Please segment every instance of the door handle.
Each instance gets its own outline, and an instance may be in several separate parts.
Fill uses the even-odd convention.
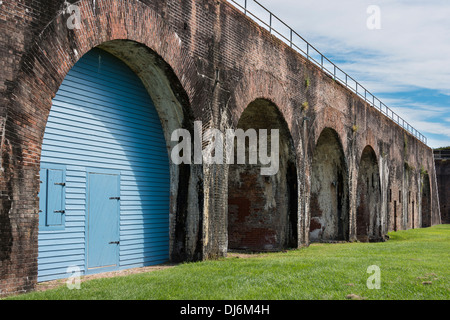
[[[111,241],[113,242],[109,242],[109,244],[118,244],[116,245],[120,244],[120,241]]]

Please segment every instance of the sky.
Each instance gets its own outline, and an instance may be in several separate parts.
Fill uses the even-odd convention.
[[[360,83],[420,132],[427,137],[428,145],[433,148],[450,146],[450,0],[273,0],[258,0],[261,4],[271,11],[339,67]],[[258,9],[252,0],[247,0],[250,10],[268,22],[270,15]],[[288,30],[274,23],[281,33],[288,35]],[[245,0],[234,0],[243,4]],[[379,11],[374,12],[374,5]]]

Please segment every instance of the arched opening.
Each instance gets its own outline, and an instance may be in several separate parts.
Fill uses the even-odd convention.
[[[416,200],[418,187],[415,174],[412,168],[408,167],[406,170],[407,184],[408,187],[405,195],[406,209],[407,218],[406,221],[406,229],[413,229],[417,227],[416,216],[416,211],[417,213],[416,206],[417,202]]]
[[[378,241],[381,237],[380,207],[381,205],[381,190],[378,164],[375,152],[369,145],[363,151],[360,163],[359,169],[357,189],[357,215],[356,219],[357,231],[357,240],[362,241]]]
[[[75,266],[83,274],[95,273],[158,264],[173,258],[174,244],[168,241],[175,232],[170,226],[184,224],[186,220],[176,220],[189,201],[179,204],[180,195],[187,194],[190,168],[178,168],[169,162],[171,129],[185,127],[189,129],[190,116],[186,98],[181,87],[164,61],[145,46],[131,41],[114,40],[89,51],[74,65],[65,78],[53,100],[43,139],[40,168],[40,206],[38,250],[38,281],[45,281],[69,276]],[[187,236],[178,234],[179,240]]]
[[[311,177],[311,187],[310,210],[311,217],[310,224],[310,241],[345,241],[349,239],[348,188],[348,175],[343,150],[337,133],[332,128],[325,128],[322,132],[317,142],[313,155]]]
[[[163,58],[147,47],[133,41],[116,40],[103,43],[99,47],[123,61],[140,79],[154,103],[157,112],[159,116],[167,146],[167,151],[170,156],[172,148],[178,143],[171,141],[171,136],[174,131],[180,129],[187,129],[193,137],[194,130],[193,117],[189,99],[183,87],[171,67]],[[171,236],[170,251],[170,257],[172,261],[177,262],[196,260],[202,259],[203,252],[201,248],[203,240],[201,214],[203,210],[203,174],[201,165],[185,164],[175,165],[171,160],[170,165],[171,178],[170,231]],[[188,220],[192,225],[188,228]]]
[[[430,178],[428,173],[424,173],[423,175],[422,173],[422,181],[421,204],[422,226],[422,227],[426,228],[432,226],[431,203],[431,197]]]
[[[248,105],[238,123],[237,128],[249,135],[245,140],[245,164],[240,164],[238,160],[240,150],[236,139],[233,146],[234,150],[234,160],[229,167],[228,196],[228,250],[269,251],[281,250],[285,248],[298,246],[298,219],[297,214],[298,202],[297,170],[292,139],[287,126],[280,112],[274,104],[266,100],[258,99]],[[263,129],[267,129],[267,154],[271,155],[271,130],[278,130],[279,136],[279,151],[276,157],[279,164],[275,174],[267,175],[262,175],[262,168],[269,166],[261,163],[259,156],[253,164],[248,157],[253,150],[251,146],[256,147],[255,142],[261,143],[261,133]],[[261,144],[257,144],[258,152]],[[255,134],[251,135],[252,130]]]

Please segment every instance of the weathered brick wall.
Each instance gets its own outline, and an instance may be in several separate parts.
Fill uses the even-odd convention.
[[[35,286],[37,273],[38,177],[41,144],[52,99],[68,71],[85,52],[100,44],[120,56],[147,84],[152,70],[142,70],[142,61],[138,54],[109,45],[112,40],[130,40],[149,50],[149,63],[166,79],[184,115],[182,126],[191,130],[193,120],[201,120],[205,128],[211,126],[223,131],[227,128],[235,128],[243,112],[250,103],[259,98],[268,100],[277,106],[289,129],[296,160],[298,185],[298,247],[309,243],[311,168],[312,156],[318,139],[324,128],[331,128],[338,134],[347,167],[349,214],[349,240],[356,238],[356,212],[358,171],[363,149],[369,145],[374,149],[380,169],[381,193],[381,235],[394,228],[392,204],[396,203],[397,229],[412,227],[404,197],[411,191],[417,194],[415,204],[421,203],[419,182],[427,171],[430,179],[430,202],[433,225],[440,222],[435,171],[432,151],[402,129],[253,22],[224,0],[96,0],[77,1],[81,15],[81,28],[69,30],[66,23],[70,15],[64,11],[63,0],[3,0],[0,5],[0,125],[1,131],[0,294],[29,290]],[[171,209],[171,253],[174,260],[193,260],[219,257],[226,254],[228,243],[227,225],[228,205],[228,167],[219,165],[172,168]],[[415,226],[421,226],[420,210],[416,210]],[[389,189],[393,200],[388,202]],[[406,180],[406,167],[410,171]]]

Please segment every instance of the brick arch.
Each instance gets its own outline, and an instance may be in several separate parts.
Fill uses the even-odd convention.
[[[298,183],[298,159],[296,150],[301,142],[301,136],[292,134],[295,125],[293,120],[294,110],[290,101],[290,96],[282,82],[271,73],[262,70],[246,71],[233,90],[227,109],[226,126],[233,128],[242,128],[243,116],[255,110],[254,106],[258,104],[261,109],[271,109],[276,115],[278,124],[284,129],[280,131],[280,139],[287,140],[284,144],[292,149],[285,158],[289,158],[286,165],[281,166],[283,173],[279,172],[276,176],[264,178],[265,182],[259,179],[254,167],[249,166],[244,170],[238,169],[234,166],[230,166],[228,176],[229,189],[228,193],[229,211],[229,246],[244,245],[246,249],[261,250],[275,250],[285,247],[297,247],[299,242],[298,221],[298,194],[299,190]],[[281,192],[290,200],[274,201],[278,203],[287,204],[286,208],[273,206],[272,211],[276,212],[280,211],[289,221],[288,225],[278,222],[277,226],[270,230],[263,223],[257,228],[248,218],[245,223],[241,216],[249,215],[252,210],[264,212],[264,208],[251,209],[248,205],[253,197],[258,198],[263,205],[268,206],[265,193],[267,190],[258,186],[268,185],[272,186],[274,194]],[[244,186],[246,182],[255,187],[250,190]],[[242,239],[235,240],[233,234],[241,234]],[[234,222],[236,216],[240,217],[240,223]],[[291,172],[287,180],[285,171]],[[251,116],[257,122],[260,118]],[[243,183],[238,181],[244,179]],[[245,224],[251,226],[249,229]],[[252,124],[258,126],[256,122]],[[261,217],[261,222],[265,217]]]
[[[357,125],[354,130],[352,127],[352,130],[357,137],[356,142],[355,148],[357,151],[356,159],[361,159],[363,152],[366,147],[370,147],[375,154],[378,160],[381,155],[381,151],[383,150],[375,133],[373,129],[369,126],[365,129]]]
[[[318,145],[319,140],[323,133],[327,131],[331,133],[335,139],[338,145],[338,147],[342,153],[344,157],[343,161],[347,171],[349,169],[349,165],[345,146],[345,142],[339,133],[339,126],[334,123],[324,123],[324,125],[319,128],[314,129],[315,134],[314,135],[314,139],[310,139],[309,144],[310,142],[310,150],[309,154],[312,155],[314,154]],[[309,160],[312,161],[312,158]]]
[[[260,70],[245,73],[233,91],[229,104],[228,112],[230,112],[229,119],[229,125],[232,127],[236,127],[240,119],[242,114],[249,105],[254,101],[258,99],[261,99],[269,101],[275,105],[286,122],[292,137],[293,137],[292,132],[294,125],[293,121],[294,117],[294,108],[291,107],[290,96],[285,87],[273,74]]]
[[[355,158],[359,161],[363,155],[363,154],[369,150],[373,155],[373,156],[376,160],[378,163],[380,154],[379,148],[375,147],[375,144],[371,142],[369,143],[365,144],[367,145],[362,144],[362,149],[361,147],[358,151],[357,158]]]
[[[94,14],[91,1],[83,0],[76,3],[80,7],[82,21],[80,29],[69,30],[65,25],[69,15],[61,11],[46,27],[38,36],[34,46],[29,50],[24,62],[18,87],[22,84],[28,86],[39,85],[39,90],[45,90],[44,95],[54,96],[61,83],[71,68],[86,52],[106,42],[114,40],[130,40],[143,45],[149,48],[162,58],[177,77],[191,100],[195,92],[194,87],[190,80],[196,73],[196,67],[186,50],[182,47],[180,38],[164,21],[159,15],[140,1],[134,0],[123,2],[127,6],[114,6],[115,0],[97,0],[97,9]],[[31,71],[30,65],[38,71]],[[41,79],[51,80],[45,82]],[[117,10],[111,10],[112,6]],[[131,25],[129,21],[135,22]]]
[[[308,123],[311,127],[310,131],[312,135],[308,142],[309,144],[309,154],[313,154],[320,136],[325,129],[329,129],[333,130],[341,148],[342,148],[343,154],[347,156],[348,147],[345,134],[347,131],[345,116],[339,111],[331,107],[327,107],[316,113],[315,118],[311,119]]]
[[[299,246],[304,241],[302,237],[304,222],[304,215],[301,208],[302,178],[302,173],[298,170],[303,166],[302,162],[303,146],[301,131],[301,126],[302,122],[296,118],[295,107],[292,102],[293,100],[290,93],[286,89],[286,85],[273,74],[263,70],[251,70],[244,73],[232,92],[228,105],[226,117],[223,121],[227,127],[236,128],[243,114],[251,104],[258,100],[267,102],[274,106],[285,124],[293,150],[294,162],[289,162],[288,169],[291,174],[288,182],[289,196],[291,201],[290,208],[294,208],[291,216],[298,220],[289,226],[289,230],[293,230],[289,241],[285,245],[289,247]],[[289,219],[292,222],[294,218]]]
[[[181,44],[179,37],[164,21],[158,14],[141,2],[136,0],[124,2],[125,6],[113,6],[114,0],[98,0],[95,11],[91,1],[83,0],[75,3],[80,8],[81,16],[81,28],[70,30],[66,27],[66,22],[70,15],[62,11],[52,20],[38,36],[33,47],[29,49],[22,59],[15,87],[11,90],[10,97],[18,96],[20,100],[10,98],[11,102],[7,107],[6,127],[10,128],[6,133],[6,139],[10,134],[10,139],[31,144],[25,148],[32,151],[26,155],[32,155],[39,152],[48,115],[52,103],[51,101],[68,72],[83,55],[91,49],[114,41],[123,40],[134,42],[142,47],[148,48],[159,60],[161,67],[179,88],[176,97],[192,118],[201,117],[200,106],[192,102],[195,98],[199,99],[192,81],[198,75],[195,64]],[[123,60],[141,77],[138,65],[129,65],[127,59]],[[16,119],[10,126],[11,119],[21,118],[20,124]],[[12,150],[19,153],[21,158],[20,150]],[[199,107],[191,110],[191,106]],[[17,131],[16,125],[21,126]],[[112,6],[116,10],[109,10]],[[120,55],[113,54],[123,59]]]
[[[34,287],[37,279],[37,269],[38,201],[40,151],[49,112],[52,105],[52,99],[68,72],[83,55],[94,47],[117,40],[129,40],[149,49],[166,64],[160,67],[172,75],[179,88],[176,97],[181,105],[189,107],[196,94],[193,82],[197,75],[195,64],[182,46],[177,34],[169,28],[162,18],[143,3],[135,0],[118,3],[112,0],[97,0],[95,13],[91,1],[83,0],[76,3],[81,9],[81,29],[68,30],[66,22],[70,15],[62,11],[54,18],[36,38],[33,46],[23,55],[18,74],[8,95],[9,103],[6,112],[5,131],[2,149],[4,192],[7,196],[2,197],[1,209],[8,215],[9,225],[4,225],[3,235],[7,235],[10,240],[7,248],[1,248],[5,255],[1,257],[2,267],[0,273],[0,289],[7,288],[12,282],[11,290],[29,290]],[[185,181],[185,188],[189,185],[190,168],[175,168],[180,181]],[[188,208],[180,208],[174,199],[180,198],[175,191],[171,196],[171,211],[184,211]],[[197,251],[188,253],[186,249],[179,249],[179,259],[189,259],[186,255],[201,256]],[[24,200],[21,195],[33,193]],[[195,117],[196,110],[190,110]],[[179,222],[171,222],[171,226]],[[181,237],[186,237],[182,231]]]

